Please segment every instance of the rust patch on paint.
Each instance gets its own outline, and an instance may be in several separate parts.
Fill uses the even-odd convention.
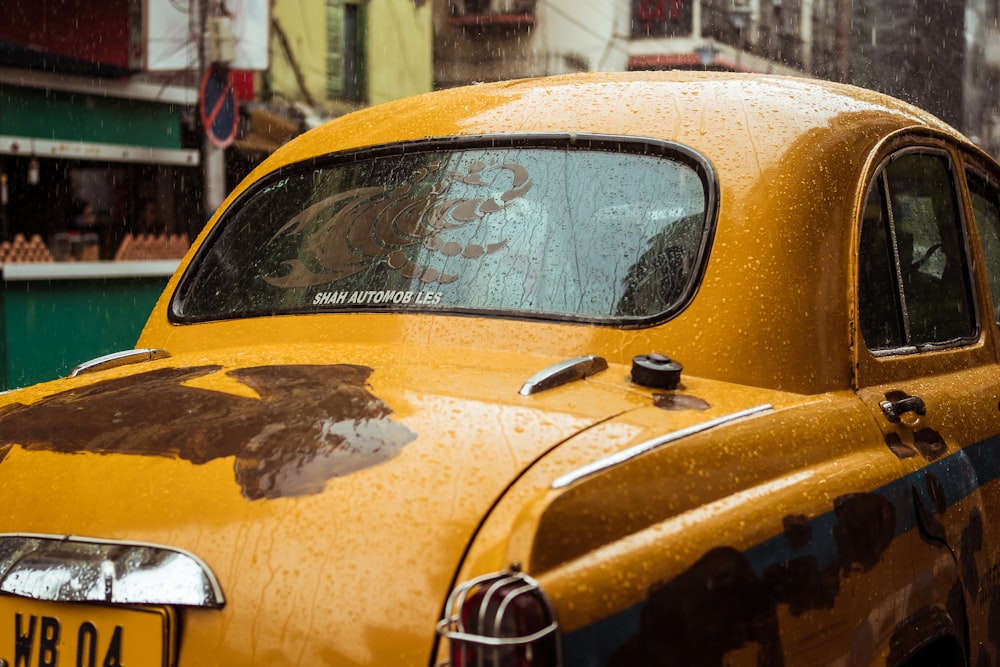
[[[947,446],[942,437],[937,431],[929,428],[925,428],[919,430],[914,433],[914,445],[923,457],[929,461],[933,461],[946,452]]]
[[[948,504],[946,491],[943,484],[938,477],[929,471],[925,471],[924,478],[925,487],[929,497],[934,505],[934,509],[937,514],[944,514],[947,510]]]
[[[372,369],[351,365],[283,365],[229,370],[226,375],[255,390],[260,399],[186,386],[187,382],[221,371],[218,366],[163,369],[100,382],[56,394],[30,405],[14,404],[0,410],[0,452],[14,444],[26,449],[73,453],[125,454],[179,458],[199,465],[219,458],[234,457],[235,477],[247,499],[256,499],[306,495],[321,492],[327,481],[389,460],[417,436],[403,425],[388,418],[392,410],[365,387]]]
[[[814,527],[801,515],[788,515],[782,521],[785,535],[797,556],[767,566],[759,577],[744,553],[729,547],[714,547],[685,572],[667,582],[653,586],[640,613],[639,630],[614,655],[609,665],[658,665],[666,655],[678,664],[718,667],[726,664],[726,655],[734,651],[755,653],[758,667],[779,667],[784,664],[776,609],[784,603],[795,617],[813,610],[832,608],[839,593],[841,577],[872,569],[880,560],[895,536],[896,509],[888,499],[878,494],[848,494],[834,500],[835,523],[831,528],[836,551],[830,562],[821,567],[812,546]]]
[[[913,433],[913,446],[904,442],[898,433],[890,433],[885,436],[885,442],[888,448],[900,459],[910,458],[919,454],[929,461],[935,460],[947,452],[947,446],[940,434],[935,430],[928,428],[923,428]]]
[[[710,406],[707,402],[700,398],[686,394],[680,393],[661,393],[659,394],[654,394],[654,406],[666,410],[707,410]]]
[[[856,571],[867,572],[875,566],[895,536],[896,513],[893,505],[886,497],[876,494],[856,493],[838,497],[834,502],[834,510],[838,521],[833,530],[841,570],[846,574]]]
[[[891,433],[885,436],[885,443],[892,453],[902,460],[916,456],[917,452],[910,446],[902,442],[900,436],[896,433]]]
[[[984,546],[984,526],[980,509],[975,507],[970,510],[969,520],[961,535],[959,552],[962,571],[962,580],[973,602],[977,602],[980,592],[997,590],[997,581],[989,582],[990,585],[982,586],[975,558]],[[990,615],[990,628],[994,627],[994,617]],[[1000,640],[1000,632],[994,639]],[[993,645],[1000,646],[995,640]]]
[[[935,546],[948,548],[947,535],[944,525],[940,522],[932,509],[927,507],[916,488],[911,487],[916,518],[920,536],[925,541]]]
[[[812,527],[809,523],[808,518],[804,515],[788,515],[783,518],[782,522],[783,528],[783,532],[792,549],[799,549],[804,547],[811,543],[812,539]]]
[[[782,650],[774,603],[765,586],[753,570],[743,553],[728,547],[718,547],[708,552],[685,573],[666,583],[652,588],[641,616],[639,632],[619,649],[608,662],[610,667],[644,665],[722,665],[725,654],[748,645],[757,645],[757,665],[783,665]]]

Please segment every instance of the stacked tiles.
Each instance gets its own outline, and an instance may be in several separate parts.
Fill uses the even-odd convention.
[[[179,259],[184,256],[190,244],[188,236],[184,234],[147,235],[143,234],[135,235],[127,234],[115,254],[115,260],[156,260]]]
[[[53,257],[48,248],[39,235],[32,235],[29,241],[23,234],[17,234],[12,241],[5,241],[0,244],[0,264],[7,263],[32,263],[53,262]]]

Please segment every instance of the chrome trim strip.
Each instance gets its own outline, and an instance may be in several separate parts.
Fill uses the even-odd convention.
[[[125,605],[173,605],[221,609],[225,604],[225,598],[218,580],[207,564],[191,553],[167,546],[64,535],[20,534],[0,534],[0,592],[38,600],[58,602],[95,602]]]
[[[166,358],[171,356],[166,350],[154,348],[143,348],[112,353],[81,363],[72,369],[69,377],[75,377],[84,374],[126,365]]]
[[[607,362],[602,356],[588,355],[571,359],[552,365],[533,375],[521,387],[519,394],[525,396],[533,394],[591,376],[608,368]]]
[[[602,458],[554,480],[551,485],[551,489],[560,489],[605,469],[618,465],[649,451],[690,436],[728,424],[738,420],[765,412],[773,410],[773,406],[769,404],[764,404],[720,417],[666,434]]]

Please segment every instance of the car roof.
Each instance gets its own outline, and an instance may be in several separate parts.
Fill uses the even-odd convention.
[[[842,132],[846,123],[856,130],[861,118],[884,132],[905,127],[920,126],[960,137],[958,132],[932,115],[900,100],[861,88],[819,80],[757,74],[678,71],[588,73],[479,84],[428,93],[364,109],[331,121],[305,134],[301,139],[278,150],[268,162],[268,168],[326,153],[374,145],[428,138],[495,133],[579,132],[648,137],[681,142],[696,147],[711,158],[712,146],[730,151],[738,143],[755,144],[759,152],[765,134],[777,147],[806,132]]]
[[[805,393],[847,388],[851,382],[853,262],[858,216],[868,176],[877,165],[879,147],[904,131],[956,141],[977,152],[961,134],[929,113],[885,95],[842,84],[770,75],[671,71],[667,72],[591,73],[483,84],[434,92],[354,112],[301,135],[267,158],[230,196],[220,212],[254,182],[287,165],[336,152],[426,139],[497,134],[593,134],[649,138],[680,143],[703,155],[711,165],[720,210],[705,275],[691,304],[665,326],[665,336],[649,330],[627,342],[678,358],[696,375]],[[166,319],[162,300],[150,321]],[[619,342],[608,346],[627,356],[631,348]]]

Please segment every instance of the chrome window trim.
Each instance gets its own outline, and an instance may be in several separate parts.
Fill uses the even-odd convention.
[[[984,186],[993,189],[995,193],[1000,193],[1000,181],[993,171],[989,170],[981,161],[973,158],[963,153],[961,164],[963,171],[965,186],[968,196],[969,210],[972,215],[969,226],[975,226],[978,238],[977,249],[984,262],[982,270],[977,273],[975,265],[972,272],[985,282],[986,291],[990,296],[995,310],[999,304],[993,296],[994,287],[987,265],[986,250],[984,246],[980,222],[976,217],[973,204],[973,187],[969,181],[976,179]],[[1000,325],[1000,320],[995,311],[988,315]],[[997,205],[1000,206],[1000,201],[996,201]]]
[[[903,345],[893,347],[875,348],[869,346],[858,327],[858,337],[866,350],[875,358],[889,358],[921,352],[962,348],[976,343],[981,337],[983,329],[976,274],[974,266],[976,260],[970,238],[970,227],[965,204],[969,192],[962,173],[963,162],[957,159],[947,145],[922,143],[907,145],[894,150],[884,157],[873,171],[871,180],[865,189],[863,202],[867,200],[874,188],[881,186],[889,219],[889,227],[892,238],[895,277],[905,341]],[[892,217],[891,190],[886,171],[889,165],[899,159],[912,154],[934,155],[945,159],[951,178],[952,194],[961,245],[964,256],[964,275],[967,281],[967,298],[972,311],[974,333],[970,336],[916,345],[911,343],[909,314],[902,286],[901,269],[897,252],[895,221]],[[861,226],[859,221],[856,229],[860,236]],[[853,261],[859,261],[859,255]]]
[[[551,488],[555,490],[564,488],[574,483],[604,470],[624,463],[645,453],[690,436],[722,426],[744,418],[753,416],[773,410],[773,406],[769,404],[762,404],[751,408],[726,415],[684,428],[646,441],[616,453],[606,456],[567,474],[561,476],[552,482]]]
[[[274,312],[264,309],[234,314],[191,315],[185,311],[184,303],[214,243],[241,208],[261,192],[281,180],[297,173],[367,160],[439,150],[469,150],[502,148],[529,149],[535,148],[622,153],[656,157],[685,165],[699,176],[704,190],[704,228],[701,233],[697,266],[692,272],[684,293],[665,311],[642,317],[586,317],[569,314],[537,313],[512,310],[478,309],[446,309],[418,311],[420,315],[469,315],[529,321],[566,322],[621,328],[645,328],[660,324],[676,316],[690,305],[703,280],[716,231],[720,207],[720,185],[714,165],[700,151],[676,141],[638,135],[571,132],[511,132],[468,135],[435,136],[356,148],[309,157],[280,167],[260,178],[237,196],[218,217],[185,267],[168,301],[167,318],[171,324],[188,324],[296,314],[318,314],[314,309],[305,307]],[[380,311],[361,308],[342,313],[358,314]]]

